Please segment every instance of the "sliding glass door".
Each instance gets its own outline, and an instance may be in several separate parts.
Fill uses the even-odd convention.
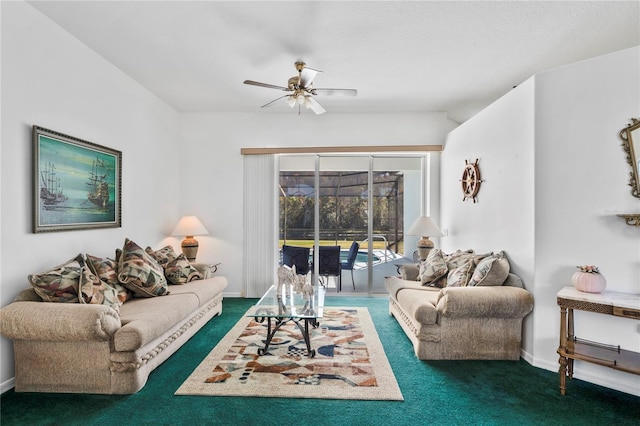
[[[319,258],[318,272],[320,281],[331,292],[346,294],[385,294],[384,277],[397,274],[397,265],[412,261],[414,244],[406,249],[404,229],[421,213],[421,209],[424,156],[322,155],[282,155],[279,160],[279,230],[280,246],[291,245],[311,248],[311,263],[317,254]],[[339,252],[341,267],[337,274],[333,269],[335,262],[334,252]]]

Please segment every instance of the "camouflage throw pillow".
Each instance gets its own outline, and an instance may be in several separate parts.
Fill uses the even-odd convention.
[[[82,255],[80,254],[74,258],[45,272],[29,275],[28,279],[34,290],[43,301],[50,302],[104,304],[118,311],[119,305],[115,290],[103,282],[88,268]]]
[[[178,255],[173,249],[172,246],[168,245],[159,250],[155,251],[149,247],[144,250],[151,256],[163,267],[165,276],[169,283],[178,285],[186,283],[196,279],[202,279],[203,275],[193,266],[190,263],[184,254],[182,253]]]
[[[445,261],[442,251],[438,249],[432,249],[429,253],[428,258],[421,262],[419,270],[418,279],[423,285],[432,284],[439,280],[441,277],[446,276],[448,269],[447,263]]]
[[[203,275],[194,267],[190,263],[184,254],[181,253],[177,258],[164,265],[165,275],[168,281],[173,284],[184,284],[193,280],[202,279]]]
[[[178,255],[170,244],[158,250],[154,250],[150,247],[145,248],[145,252],[155,259],[160,265],[165,265],[173,260],[177,259]]]
[[[117,263],[113,260],[106,258],[102,258],[86,254],[87,265],[96,276],[101,280],[116,290],[120,306],[132,297],[131,292],[122,285],[118,280],[117,267]]]
[[[446,287],[461,287],[466,286],[475,268],[475,264],[473,259],[469,258],[467,262],[460,265],[456,268],[452,270],[448,273]]]
[[[34,290],[43,301],[50,302],[77,303],[80,280],[84,263],[81,254],[64,263],[41,273],[28,275],[28,280]]]
[[[451,270],[456,268],[461,265],[465,264],[468,260],[470,258],[474,256],[474,251],[470,249],[465,251],[458,250],[455,252],[445,256],[445,260],[449,269]]]
[[[106,305],[112,308],[117,312],[119,312],[119,306],[121,305],[118,299],[117,291],[112,287],[98,278],[95,274],[92,273],[89,267],[85,265],[83,260],[83,265],[79,284],[80,293],[79,302],[83,304],[101,304]]]
[[[139,245],[127,238],[122,249],[118,265],[118,279],[126,288],[130,290],[136,295],[142,297],[149,297],[160,296],[168,294],[168,288],[163,269],[154,258],[149,255]]]
[[[458,250],[458,251],[448,256],[446,260],[449,271],[446,282],[443,286],[450,287],[458,287],[467,286],[478,264],[490,254],[475,254],[472,250],[462,251]]]
[[[508,260],[505,255],[504,250],[499,253],[489,256],[483,259],[476,268],[469,282],[468,286],[501,286],[507,278],[510,271],[510,265]]]

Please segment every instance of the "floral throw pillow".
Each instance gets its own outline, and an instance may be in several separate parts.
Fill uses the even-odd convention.
[[[142,297],[149,297],[160,296],[168,294],[168,288],[163,269],[154,258],[149,255],[139,245],[127,238],[124,245],[119,259],[118,268],[118,279],[122,284],[136,295]]]
[[[202,279],[203,275],[191,264],[183,253],[177,254],[170,245],[168,245],[159,250],[155,251],[149,247],[144,250],[157,261],[163,267],[165,276],[170,284],[184,284],[193,280]]]
[[[437,283],[436,282],[441,278],[447,275],[448,269],[447,263],[445,261],[442,251],[438,249],[432,249],[427,258],[420,265],[418,279],[424,285]]]
[[[117,293],[117,297],[121,305],[131,298],[131,292],[122,285],[118,280],[117,267],[117,263],[113,260],[106,258],[102,258],[86,254],[87,265],[95,275],[96,275],[104,282],[115,289]]]

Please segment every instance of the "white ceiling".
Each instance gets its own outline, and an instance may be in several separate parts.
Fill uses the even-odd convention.
[[[129,76],[182,112],[292,112],[283,101],[263,111],[258,107],[284,94],[275,90],[241,84],[246,78],[285,87],[289,77],[296,75],[294,61],[302,58],[310,67],[324,71],[315,78],[315,88],[358,88],[358,97],[316,97],[329,112],[447,112],[452,119],[462,122],[536,73],[640,44],[640,1],[600,1],[418,1],[301,1],[291,2],[255,1],[29,1],[32,5]]]

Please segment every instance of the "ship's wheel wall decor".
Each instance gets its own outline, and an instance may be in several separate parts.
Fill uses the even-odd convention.
[[[463,195],[463,202],[471,198],[475,204],[477,201],[477,196],[482,182],[480,172],[478,165],[478,160],[477,158],[473,164],[465,160],[465,165],[462,176],[461,183]]]

